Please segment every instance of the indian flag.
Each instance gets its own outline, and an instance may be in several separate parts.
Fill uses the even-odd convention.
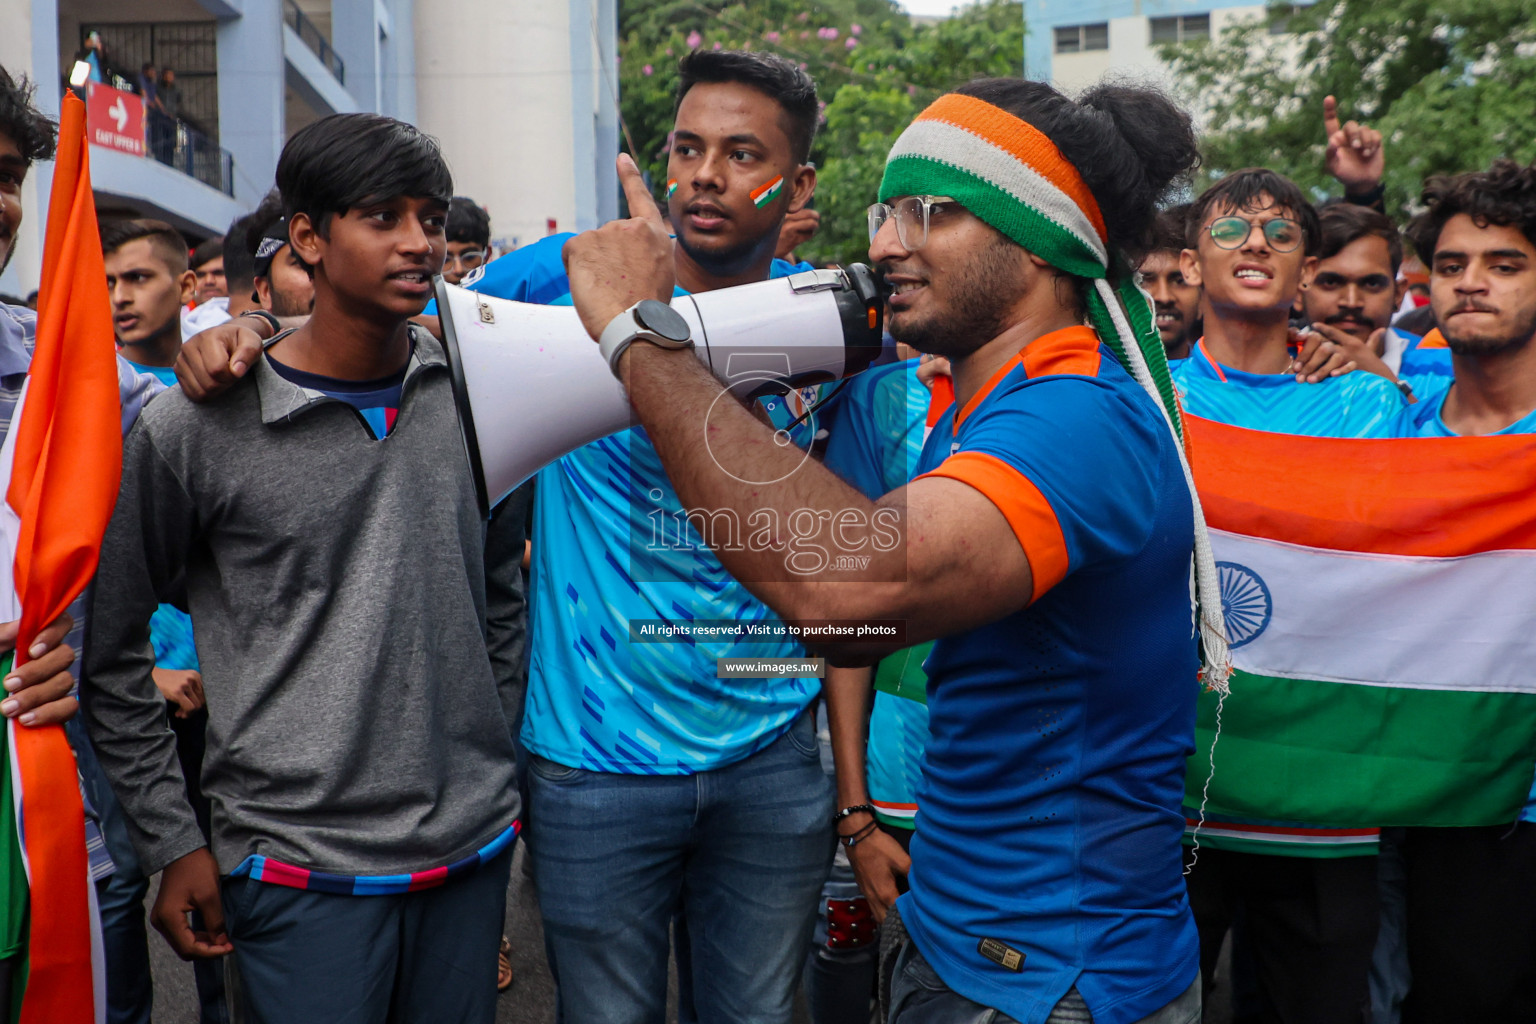
[[[1194,473],[1211,531],[1235,670],[1217,730],[1217,693],[1201,694],[1195,754],[1189,762],[1187,802],[1214,815],[1297,821],[1344,828],[1397,825],[1470,826],[1513,822],[1531,789],[1536,742],[1536,436],[1386,440],[1345,440],[1252,432],[1187,416]]]
[[[779,196],[782,189],[783,181],[783,176],[779,175],[749,193],[756,207],[760,209]]]
[[[95,573],[102,536],[114,507],[121,470],[120,404],[111,314],[89,173],[83,102],[65,94],[45,241],[36,343],[28,378],[0,453],[0,476],[5,498],[0,515],[0,614],[19,621],[16,657],[19,664],[40,629],[63,613]],[[23,934],[5,935],[6,944],[22,948],[25,960],[6,1019],[28,1024],[84,1024],[105,1019],[105,978],[94,886],[89,874],[82,801],[75,758],[60,726],[22,727],[7,719],[2,744],[9,800],[0,834],[0,852],[10,881],[4,924],[16,926],[22,919],[15,902],[30,902]]]

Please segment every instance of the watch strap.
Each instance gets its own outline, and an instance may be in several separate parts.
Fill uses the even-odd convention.
[[[239,317],[248,317],[262,320],[268,324],[272,332],[269,338],[281,333],[282,327],[277,317],[269,311],[260,309],[251,309],[238,314]]]
[[[635,341],[643,340],[663,348],[672,349],[691,347],[693,343],[691,338],[680,342],[665,337],[642,326],[638,319],[633,305],[613,318],[599,336],[599,348],[615,377],[619,377],[619,361],[624,351]]]

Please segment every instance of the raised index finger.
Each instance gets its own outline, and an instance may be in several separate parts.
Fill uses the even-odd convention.
[[[1334,96],[1330,95],[1324,98],[1323,109],[1326,135],[1331,136],[1340,130],[1340,124],[1337,113],[1337,104]]]
[[[635,162],[628,154],[620,154],[617,160],[617,170],[620,183],[626,196],[631,218],[650,221],[664,228],[664,223],[659,209]]]

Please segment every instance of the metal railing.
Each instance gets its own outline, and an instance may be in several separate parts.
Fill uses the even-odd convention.
[[[151,110],[147,115],[148,156],[230,196],[234,195],[233,156],[186,121],[172,119]]]
[[[295,0],[285,0],[287,11],[286,20],[300,38],[315,54],[340,83],[345,84],[345,64],[331,47],[329,41],[309,19],[298,6]]]

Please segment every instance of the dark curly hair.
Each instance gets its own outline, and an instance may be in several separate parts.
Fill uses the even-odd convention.
[[[35,86],[24,76],[17,82],[4,68],[0,66],[0,135],[8,136],[16,145],[28,167],[35,162],[52,158],[56,148],[57,125],[32,104]]]
[[[975,80],[954,90],[958,94],[975,97],[1017,116],[1045,135],[1078,171],[1099,206],[1106,225],[1109,246],[1124,253],[1134,265],[1151,249],[1154,217],[1159,202],[1167,199],[1200,163],[1191,117],[1155,88],[1100,84],[1072,99],[1046,83],[1013,78]]]
[[[1435,248],[1445,224],[1457,214],[1467,214],[1480,228],[1491,224],[1518,228],[1532,244],[1536,246],[1536,165],[1524,166],[1510,159],[1498,159],[1486,171],[1431,177],[1425,184],[1421,199],[1427,209],[1411,221],[1404,231],[1421,261],[1432,267]]]

